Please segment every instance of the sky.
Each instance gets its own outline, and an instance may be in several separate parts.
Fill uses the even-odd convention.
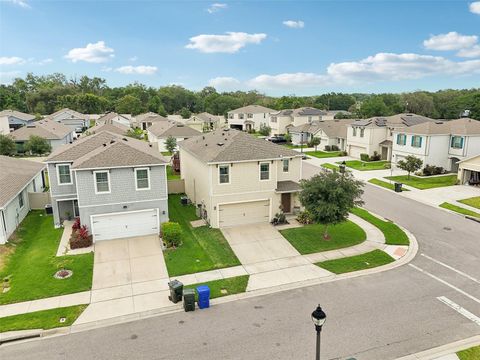
[[[24,76],[29,72],[39,75],[60,72],[70,77],[97,76],[106,79],[109,86],[123,86],[136,81],[154,87],[177,84],[196,91],[210,85],[220,91],[243,90],[257,90],[268,95],[311,95],[329,92],[396,92],[480,87],[480,1],[408,1],[404,0],[350,1],[240,1],[216,2],[194,1],[90,1],[0,0],[0,82],[8,84],[15,78]]]

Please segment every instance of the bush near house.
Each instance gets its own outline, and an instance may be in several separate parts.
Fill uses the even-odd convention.
[[[446,173],[446,170],[442,167],[441,166],[429,165],[428,164],[423,168],[422,173],[424,176],[428,176],[444,174]]]
[[[181,245],[182,235],[182,230],[181,226],[177,223],[173,222],[164,222],[166,223],[162,223],[161,228],[162,238],[165,243],[168,247],[176,247],[180,245]]]
[[[80,221],[78,217],[72,227],[72,234],[70,240],[70,248],[72,249],[85,248],[91,246],[93,243],[93,236],[89,234],[88,228],[84,225],[80,225]]]
[[[360,158],[362,161],[366,161],[365,162],[370,160],[370,158],[368,154],[363,153],[361,155],[360,153]]]

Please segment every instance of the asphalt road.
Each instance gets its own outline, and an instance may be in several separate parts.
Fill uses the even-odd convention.
[[[315,335],[310,315],[317,303],[321,303],[328,317],[322,335],[322,359],[388,360],[480,334],[480,324],[475,322],[475,316],[480,317],[480,224],[426,205],[401,197],[394,193],[366,185],[364,197],[366,208],[398,223],[411,231],[419,241],[419,252],[411,264],[381,273],[319,285],[218,305],[207,310],[167,315],[80,333],[0,347],[0,359],[197,359],[313,359]],[[304,173],[314,172],[315,168],[305,163]],[[462,309],[456,310],[445,303],[459,305]]]

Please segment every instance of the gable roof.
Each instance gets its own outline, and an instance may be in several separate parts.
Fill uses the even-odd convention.
[[[227,113],[234,113],[232,114],[241,113],[269,113],[277,111],[260,105],[248,105],[243,107],[241,107],[230,111]]]
[[[162,122],[166,122],[170,121],[170,120],[160,115],[152,115],[144,117],[140,120],[137,117],[136,121],[139,125],[141,123],[145,123],[152,122],[150,123]]]
[[[208,133],[184,140],[178,146],[200,160],[207,163],[247,161],[264,160],[276,159],[283,157],[299,157],[303,155],[280,145],[274,144],[264,139],[260,139],[241,131],[230,129],[220,129]]]
[[[103,131],[107,131],[120,135],[126,135],[127,133],[130,129],[131,128],[127,126],[116,122],[112,122],[108,123],[108,122],[101,125],[101,124],[93,126],[86,131],[90,134],[94,134]]]
[[[469,118],[460,118],[460,119],[445,121],[440,121],[426,122],[421,124],[415,125],[405,129],[404,132],[413,134],[436,135],[480,135],[480,121]]]
[[[146,130],[150,131],[153,134],[158,137],[166,137],[170,136],[177,137],[190,137],[202,134],[200,132],[188,126],[185,126],[184,124],[173,121],[160,121],[155,123]]]
[[[194,117],[195,118],[206,123],[215,123],[220,121],[220,117],[215,115],[213,115],[207,112],[201,112],[203,113],[196,114],[192,116],[193,117],[186,122],[188,123],[193,122]]]
[[[140,114],[135,117],[136,122],[140,122],[144,120],[145,118],[154,116],[158,116],[160,115],[154,112],[148,112],[146,113]]]
[[[44,119],[43,120],[35,121],[12,132],[11,135],[15,140],[20,141],[25,141],[29,140],[30,136],[38,136],[45,139],[49,140],[53,140],[62,139],[72,132],[70,128],[62,124],[52,120]]]
[[[95,134],[84,137],[72,144],[65,145],[55,150],[46,160],[47,163],[56,162],[68,162],[73,163],[72,169],[101,168],[105,168],[127,166],[157,165],[168,163],[168,160],[146,142],[131,138],[127,138],[107,131],[102,131]]]
[[[7,117],[11,116],[26,121],[31,121],[35,119],[35,116],[30,114],[29,114],[14,110],[4,110],[0,112],[0,117]]]
[[[66,117],[64,117],[64,119],[71,118],[76,118],[86,120],[88,120],[88,115],[83,114],[74,110],[72,110],[68,108],[63,108],[45,117],[45,119],[52,119],[57,116],[63,113],[66,113],[70,115]]]
[[[0,171],[0,208],[4,207],[41,171],[45,168],[45,165],[39,162],[35,162],[26,160],[9,157],[0,155],[0,167],[3,171]]]
[[[322,120],[318,121],[313,121],[309,123],[294,127],[288,128],[288,132],[292,133],[292,132],[296,133],[305,132],[315,135],[321,130],[330,138],[340,137],[341,138],[347,138],[347,130],[348,126],[354,122],[354,120],[348,119],[340,119],[338,120],[328,120],[324,121]]]
[[[132,119],[129,118],[124,115],[116,113],[117,112],[109,112],[100,117],[96,120],[97,124],[108,124],[113,122],[113,118],[118,117],[116,116],[121,117],[128,121],[130,123],[132,123]]]
[[[351,126],[357,126],[373,128],[378,127],[390,127],[399,128],[408,127],[427,122],[434,122],[435,120],[430,118],[419,115],[408,113],[402,113],[391,116],[383,117],[374,117],[355,121]]]
[[[300,107],[302,108],[292,109],[284,109],[277,112],[272,113],[272,115],[277,116],[289,116],[293,117],[310,116],[314,116],[325,115],[329,114],[325,111],[316,108],[310,107]]]

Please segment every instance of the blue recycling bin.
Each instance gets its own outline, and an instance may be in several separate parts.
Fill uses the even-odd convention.
[[[198,296],[198,305],[199,309],[209,308],[210,292],[210,288],[206,285],[201,285],[196,288],[196,289]]]

